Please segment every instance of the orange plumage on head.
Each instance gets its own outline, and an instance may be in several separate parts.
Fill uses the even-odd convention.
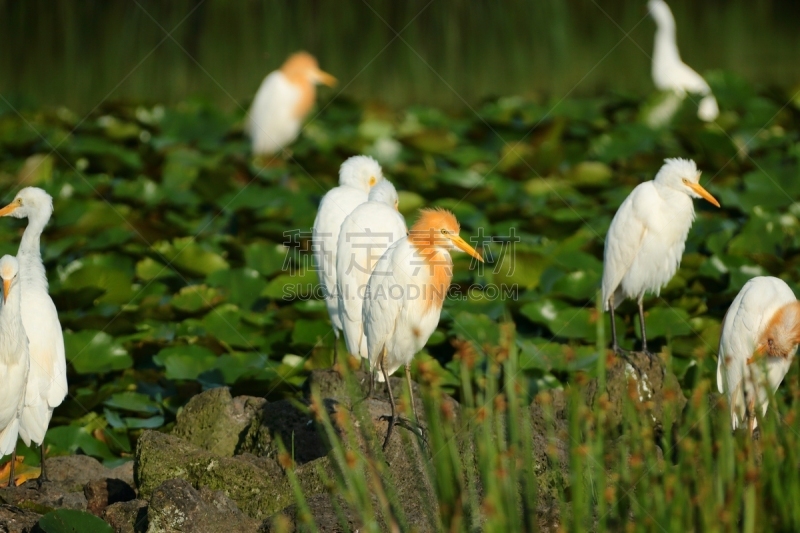
[[[307,52],[302,51],[293,54],[288,58],[280,68],[281,72],[285,75],[289,82],[296,86],[300,92],[300,96],[294,108],[293,113],[296,118],[301,119],[310,111],[314,104],[316,93],[316,87],[309,77],[310,73],[316,72],[319,68],[316,58]]]
[[[774,313],[766,327],[757,346],[756,351],[759,355],[765,355],[771,357],[787,357],[792,350],[800,341],[800,301],[795,301],[784,306]]]
[[[458,235],[460,227],[456,218],[450,211],[440,208],[421,209],[419,217],[409,231],[409,240],[416,249],[418,255],[426,265],[422,267],[422,274],[428,276],[425,286],[424,296],[427,310],[433,307],[441,308],[452,278],[452,261],[449,254],[437,247],[444,245],[447,238],[443,235],[442,230]]]

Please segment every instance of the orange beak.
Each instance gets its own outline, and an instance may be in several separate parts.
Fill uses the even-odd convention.
[[[689,182],[690,183],[685,184],[690,188],[696,193],[709,202],[717,207],[721,207],[718,201],[704,188],[701,185]]]
[[[5,305],[10,290],[11,280],[7,279],[3,279],[3,302]]]
[[[484,260],[480,254],[471,246],[458,235],[447,234],[447,237],[450,238],[454,245],[461,250],[467,253],[473,257],[481,262],[484,262]]]
[[[319,83],[321,83],[331,87],[335,86],[337,83],[337,79],[330,74],[318,69],[315,74]]]
[[[1,209],[0,210],[0,216],[7,216],[14,212],[19,206],[20,205],[16,202],[12,202],[6,206]]]

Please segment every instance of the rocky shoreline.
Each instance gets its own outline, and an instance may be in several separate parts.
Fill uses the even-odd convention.
[[[47,460],[48,481],[39,490],[34,479],[17,487],[0,489],[0,532],[23,533],[42,531],[37,524],[44,513],[61,508],[84,510],[100,517],[118,533],[158,533],[177,532],[220,533],[298,531],[305,520],[295,498],[299,487],[319,531],[343,531],[342,522],[352,531],[360,528],[360,514],[335,493],[334,479],[338,466],[325,432],[311,413],[320,408],[312,399],[311,390],[316,391],[334,425],[353,403],[339,374],[331,370],[311,372],[303,399],[272,402],[249,396],[232,397],[227,388],[212,389],[195,396],[179,414],[171,434],[145,430],[137,444],[135,460],[112,470],[88,456],[53,457]],[[667,407],[674,421],[686,403],[674,376],[666,372],[659,359],[632,353],[627,362],[617,358],[607,371],[606,394],[601,394],[594,379],[582,384],[581,393],[589,406],[602,400],[611,424],[620,417],[624,396],[639,400],[657,426]],[[534,437],[533,459],[540,489],[542,527],[557,523],[557,511],[547,505],[568,482],[566,398],[559,390],[535,401],[529,408]],[[412,432],[401,430],[385,451],[388,475],[412,529],[432,532],[431,510],[437,499],[426,472],[429,450]],[[359,437],[342,441],[369,455],[387,428],[381,417],[390,411],[381,385],[373,398],[363,403],[372,427],[359,426]],[[456,401],[446,396],[449,411],[457,416],[460,408]],[[392,377],[393,388],[399,396],[405,382]],[[416,394],[418,412],[423,412],[420,394]],[[467,439],[458,446],[470,446]],[[554,454],[561,466],[554,466]]]

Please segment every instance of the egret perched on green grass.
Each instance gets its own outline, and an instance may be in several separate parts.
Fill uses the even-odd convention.
[[[335,335],[337,340],[343,327],[339,314],[336,271],[337,261],[337,247],[341,226],[347,216],[358,206],[368,201],[368,195],[372,187],[384,179],[380,165],[369,156],[352,156],[341,165],[339,173],[339,186],[327,192],[321,201],[312,229],[312,252]],[[336,350],[336,341],[333,348]]]
[[[21,417],[19,435],[28,446],[31,441],[40,446],[42,472],[40,480],[46,479],[43,441],[55,407],[61,404],[68,392],[65,351],[62,331],[57,310],[48,292],[48,283],[40,251],[40,241],[41,235],[52,214],[53,206],[52,197],[41,188],[28,187],[19,191],[12,202],[0,210],[0,216],[11,216],[17,218],[28,218],[28,225],[23,234],[17,255],[19,263],[21,288],[23,294],[21,311],[23,324],[29,340],[31,361],[24,408]]]
[[[643,299],[647,291],[659,294],[661,288],[666,285],[676,272],[681,260],[687,237],[695,216],[693,198],[703,198],[719,208],[719,202],[699,184],[700,173],[694,161],[683,159],[667,159],[653,180],[639,184],[623,202],[613,218],[605,240],[602,290],[604,309],[611,312],[612,349],[619,352],[614,314],[614,309],[626,298],[636,298],[638,302],[643,351],[647,352],[647,343],[643,304]]]
[[[407,234],[407,230],[404,218],[398,211],[398,196],[394,186],[387,180],[383,180],[372,188],[369,194],[369,201],[358,206],[342,223],[338,240],[337,253],[337,278],[340,316],[348,352],[355,357],[367,358],[368,354],[362,319],[363,300],[371,274],[376,264],[386,250],[396,241]]]
[[[423,348],[438,325],[442,308],[452,277],[453,264],[449,252],[460,250],[483,262],[481,255],[459,236],[460,228],[455,216],[450,212],[442,209],[423,209],[418,220],[411,228],[409,235],[398,240],[380,258],[371,275],[363,306],[363,320],[372,375],[370,382],[371,391],[375,373],[380,370],[389,392],[391,411],[384,447],[388,444],[396,418],[396,405],[388,379],[400,366],[404,366],[415,417],[418,421],[411,389],[410,364],[415,354]]]
[[[775,277],[756,277],[746,283],[735,298],[727,312],[723,321],[718,357],[717,382],[719,392],[727,395],[731,413],[731,422],[733,430],[747,421],[750,434],[757,427],[756,408],[760,408],[762,416],[766,413],[770,394],[775,392],[789,370],[800,340],[800,305],[793,292],[785,282]]]
[[[317,61],[313,56],[305,52],[299,52],[290,56],[279,69],[270,73],[263,81],[255,97],[248,115],[247,129],[252,141],[252,152],[258,155],[269,155],[279,151],[295,140],[299,133],[304,119],[314,104],[316,93],[316,84],[321,83],[332,86],[336,83],[336,79],[319,68]]]
[[[28,342],[22,321],[19,264],[14,256],[6,255],[0,258],[0,276],[3,288],[3,304],[0,310],[0,373],[3,383],[0,389],[0,456],[12,454],[8,486],[13,486],[14,478],[15,458],[13,457],[20,428],[20,419],[25,401],[25,394],[30,365]]]
[[[675,20],[669,7],[664,0],[649,0],[648,4],[649,12],[655,21],[657,26],[652,63],[652,75],[655,86],[660,90],[667,91],[672,91],[682,99],[689,93],[697,94],[702,96],[698,109],[698,117],[705,121],[712,121],[716,119],[719,113],[717,102],[707,82],[696,72],[682,61],[677,47]]]

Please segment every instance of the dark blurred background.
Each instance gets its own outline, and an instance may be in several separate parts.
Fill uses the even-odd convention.
[[[293,51],[303,48],[317,55],[323,68],[340,78],[335,94],[394,105],[419,103],[457,108],[489,96],[516,94],[553,96],[593,94],[609,90],[651,92],[649,63],[655,26],[646,13],[646,1],[572,0],[463,0],[363,1],[283,0],[279,1],[171,0],[90,1],[0,0],[0,92],[17,107],[64,106],[86,113],[102,101],[171,102],[197,97],[229,109],[248,104],[263,77]],[[716,69],[730,70],[759,86],[795,87],[800,81],[800,31],[800,2],[793,0],[671,0],[683,59],[701,73]]]

